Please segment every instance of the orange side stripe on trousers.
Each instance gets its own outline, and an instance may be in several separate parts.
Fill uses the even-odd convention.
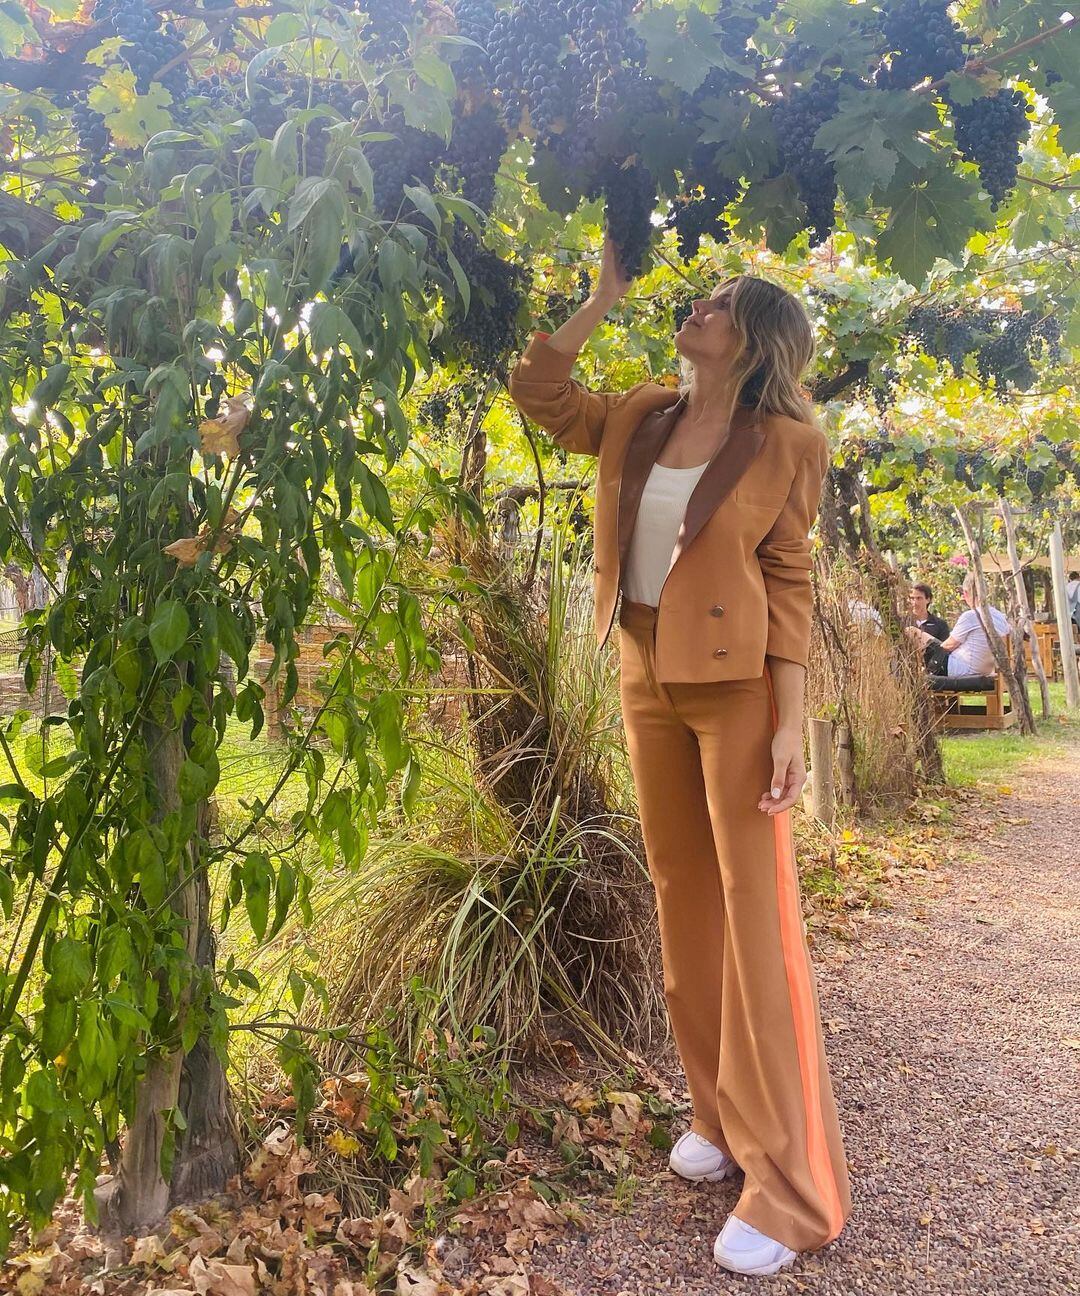
[[[797,892],[797,876],[789,809],[773,816],[780,934],[792,1010],[807,1129],[807,1155],[812,1176],[828,1212],[830,1240],[839,1234],[843,1226],[843,1213],[823,1123],[816,1051],[817,1030],[802,932],[803,920]],[[766,667],[774,728],[778,722],[771,675]]]

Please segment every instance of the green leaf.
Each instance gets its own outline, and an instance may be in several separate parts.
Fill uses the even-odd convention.
[[[299,185],[288,207],[287,232],[292,233],[303,223],[320,204],[326,204],[342,215],[345,209],[345,195],[340,181],[334,177],[323,178],[317,177],[306,177]]]
[[[310,309],[309,322],[312,350],[318,354],[335,350],[343,343],[347,344],[356,356],[361,357],[366,354],[366,347],[355,326],[343,309],[334,302],[316,302]]]
[[[793,178],[788,174],[771,179],[754,181],[732,210],[740,233],[752,238],[760,231],[764,231],[769,249],[782,254],[802,227],[802,207]]]
[[[401,802],[404,812],[409,818],[413,817],[422,780],[422,773],[420,763],[415,756],[410,756],[403,773],[401,789]]]
[[[44,1058],[51,1060],[57,1058],[74,1036],[77,1022],[76,1005],[73,998],[61,999],[46,990],[41,1018],[41,1051]]]
[[[282,45],[269,45],[257,53],[247,66],[245,73],[245,93],[249,100],[254,99],[258,88],[258,78],[264,68],[279,58],[284,50]]]
[[[89,984],[92,972],[91,949],[86,943],[65,936],[55,942],[49,956],[50,979],[48,984],[52,994],[59,1000],[72,999]]]
[[[262,941],[266,933],[268,919],[270,892],[273,879],[273,871],[267,856],[261,852],[252,852],[247,855],[242,870],[245,906],[252,930],[257,940]]]
[[[877,255],[880,260],[891,262],[892,268],[914,287],[920,288],[938,258],[959,262],[970,233],[985,224],[974,202],[975,189],[971,181],[956,175],[942,162],[922,172],[915,171],[906,161],[900,164],[883,200],[892,208],[888,221],[878,240]]]
[[[177,599],[168,599],[157,607],[149,628],[149,640],[159,663],[165,663],[176,655],[184,645],[190,632],[190,621],[184,606]]]
[[[671,82],[688,93],[696,89],[715,66],[727,64],[727,60],[723,46],[723,32],[712,16],[694,8],[680,10],[671,4],[645,11],[637,21],[637,32],[645,43],[647,51],[646,71],[651,75]]]
[[[144,902],[152,911],[163,905],[167,895],[167,876],[165,858],[151,843],[151,849],[142,849],[141,854],[139,872],[140,889]]]
[[[30,395],[30,402],[33,408],[27,419],[28,426],[39,427],[43,424],[45,414],[62,392],[71,373],[71,365],[65,362],[52,365],[48,370],[45,377],[36,385]]]
[[[275,907],[274,918],[268,934],[271,938],[280,931],[287,918],[296,893],[296,870],[287,860],[283,860],[279,866],[275,889]]]

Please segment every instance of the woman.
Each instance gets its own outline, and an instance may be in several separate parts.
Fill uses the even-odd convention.
[[[810,634],[810,532],[827,466],[827,442],[798,383],[815,350],[811,328],[799,301],[771,283],[747,275],[724,280],[709,298],[699,298],[674,339],[684,371],[680,391],[644,381],[621,393],[592,392],[569,376],[576,355],[598,323],[629,288],[608,238],[595,292],[555,333],[534,333],[510,376],[513,401],[566,449],[598,457],[594,522],[595,624],[601,647],[609,635],[620,591],[620,697],[649,870],[656,889],[667,1007],[693,1102],[694,1121],[670,1153],[671,1169],[691,1180],[719,1180],[742,1168],[745,1188],[714,1244],[714,1259],[738,1273],[771,1274],[837,1237],[851,1211],[846,1162],[823,1045],[816,984],[804,933],[789,814],[806,780],[802,743],[804,686]]]

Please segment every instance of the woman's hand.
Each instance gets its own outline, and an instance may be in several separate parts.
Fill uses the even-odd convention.
[[[779,729],[775,733],[771,745],[773,772],[770,789],[763,794],[758,803],[759,810],[772,816],[791,808],[799,798],[807,778],[801,730]]]
[[[592,297],[603,305],[605,309],[609,309],[624,296],[632,284],[632,280],[626,277],[621,268],[616,247],[610,234],[606,234],[603,247],[600,272]]]

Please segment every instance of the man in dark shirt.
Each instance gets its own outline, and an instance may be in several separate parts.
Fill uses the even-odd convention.
[[[944,619],[930,612],[930,605],[933,596],[931,587],[923,583],[919,583],[912,586],[909,596],[909,604],[914,623],[920,629],[940,640],[948,639],[950,627]],[[946,674],[948,670],[948,654],[943,652],[938,644],[929,644],[924,649],[924,663],[929,674],[939,675]]]

